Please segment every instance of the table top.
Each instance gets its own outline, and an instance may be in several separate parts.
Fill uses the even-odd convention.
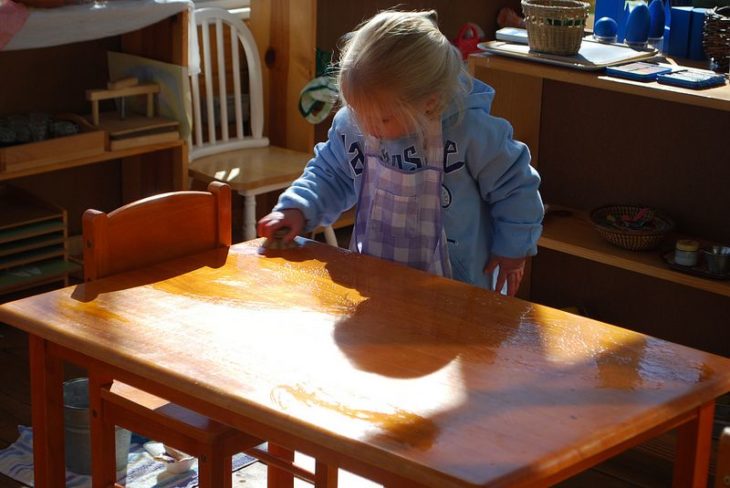
[[[516,486],[544,479],[693,409],[730,390],[730,360],[606,324],[303,239],[298,249],[263,252],[257,239],[225,250],[202,254],[0,305],[0,320],[61,345],[170,386],[241,415],[431,486]]]

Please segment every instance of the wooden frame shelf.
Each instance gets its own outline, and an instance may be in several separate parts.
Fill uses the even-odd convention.
[[[697,90],[661,84],[656,82],[644,82],[612,77],[594,72],[587,72],[561,67],[551,66],[546,64],[526,61],[516,62],[512,59],[497,55],[481,54],[469,56],[470,69],[475,72],[481,69],[489,69],[509,71],[516,74],[557,81],[650,98],[725,111],[730,111],[730,84],[708,89]]]
[[[188,159],[185,140],[177,134],[165,134],[169,139],[122,141],[137,146],[110,149],[109,135],[97,129],[90,132],[51,140],[5,148],[0,167],[0,302],[18,292],[32,292],[34,288],[57,283],[68,284],[70,274],[75,275],[83,267],[80,262],[69,259],[69,234],[79,234],[82,211],[89,208],[116,208],[126,203],[162,192],[184,190],[187,186]],[[127,25],[125,32],[107,32],[102,26],[91,38],[59,45],[50,41],[36,45],[34,35],[26,33],[32,45],[19,44],[12,48],[0,50],[0,65],[9,66],[9,75],[0,77],[0,116],[38,112],[53,114],[79,114],[88,112],[89,105],[83,94],[91,87],[102,86],[108,81],[108,51],[119,52],[185,67],[188,63],[189,11],[182,6],[164,6],[148,1],[151,23],[141,22]],[[52,9],[62,25],[66,15],[97,17],[93,9],[77,9],[72,6]],[[4,191],[13,180],[34,197],[30,198]],[[133,10],[142,7],[135,2],[122,2],[114,8]],[[84,135],[86,145],[78,143]],[[76,63],[78,69],[67,69]]]
[[[41,174],[53,171],[76,167],[106,161],[141,155],[183,146],[184,141],[180,138],[179,140],[113,151],[106,151],[100,154],[80,158],[56,163],[45,164],[30,168],[26,168],[16,171],[8,171],[0,172],[0,181],[8,180],[31,175]]]
[[[39,199],[32,194],[11,186],[0,185],[0,205],[4,211],[0,215],[0,296],[54,282],[68,283],[68,273],[79,269],[78,264],[68,262],[67,241],[67,215],[65,209]]]
[[[632,251],[619,248],[602,239],[593,227],[586,213],[570,209],[560,209],[570,211],[572,216],[547,215],[544,224],[544,230],[538,244],[542,247],[622,269],[714,293],[730,297],[730,281],[721,281],[703,278],[675,271],[669,268],[662,258],[659,251]]]
[[[673,218],[680,233],[721,243],[730,243],[730,228],[726,225],[727,193],[725,189],[730,173],[727,161],[726,128],[730,122],[730,85],[698,90],[612,78],[600,72],[584,71],[484,53],[469,56],[470,74],[492,86],[496,92],[491,109],[493,115],[507,119],[514,127],[514,138],[528,144],[533,164],[542,176],[541,192],[545,202],[580,210],[571,218],[547,217],[540,246],[557,252],[538,254],[526,274],[520,294],[536,302],[559,307],[574,303],[591,310],[595,319],[624,324],[634,330],[722,355],[730,355],[726,312],[730,298],[730,281],[719,281],[671,269],[659,251],[635,252],[619,248],[602,239],[587,218],[587,210],[611,203],[635,203],[661,209]],[[646,295],[651,288],[651,306],[641,297]],[[596,270],[598,277],[586,277],[587,270]],[[582,258],[564,261],[560,254]],[[676,296],[687,298],[680,307]],[[691,329],[685,327],[689,320],[697,326]],[[666,246],[671,248],[672,238],[666,238]],[[616,275],[617,269],[631,272]],[[621,296],[620,307],[613,301]],[[560,273],[559,283],[551,282]]]

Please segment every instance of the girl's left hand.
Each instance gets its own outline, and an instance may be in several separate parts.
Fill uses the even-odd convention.
[[[526,258],[511,258],[494,255],[493,254],[484,269],[485,274],[491,276],[497,266],[499,269],[495,289],[499,293],[507,283],[507,295],[514,296],[517,292],[524,274],[524,269]]]

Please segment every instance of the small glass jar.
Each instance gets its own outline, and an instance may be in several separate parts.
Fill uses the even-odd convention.
[[[699,242],[692,240],[677,240],[675,248],[674,259],[675,263],[684,266],[691,267],[697,265],[698,258]]]

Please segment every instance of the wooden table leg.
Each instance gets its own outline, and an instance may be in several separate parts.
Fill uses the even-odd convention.
[[[89,382],[90,433],[91,454],[92,488],[107,488],[116,482],[116,432],[115,425],[107,420],[103,410],[101,395],[101,388],[110,388],[112,384],[112,378],[97,373],[90,367],[88,372]]]
[[[229,451],[221,446],[212,446],[208,445],[203,448],[201,453],[198,458],[199,478],[198,484],[199,488],[209,487],[214,488],[231,488],[232,484],[232,457]]]
[[[338,484],[338,470],[337,466],[331,466],[316,460],[315,467],[315,480],[314,484],[315,488],[337,488]]]
[[[269,464],[267,467],[267,488],[293,488],[293,474]],[[281,459],[290,462],[294,462],[294,452],[291,450],[269,442],[268,445],[268,453]]]
[[[38,488],[65,488],[65,481],[64,421],[63,416],[63,362],[58,358],[48,353],[48,342],[32,334],[29,337],[29,350],[31,385],[31,407],[33,430],[34,473],[34,486]]]
[[[698,407],[696,418],[677,428],[677,442],[673,478],[673,488],[679,488],[691,487],[696,488],[703,488],[707,487],[711,444],[711,440],[715,403],[712,401]]]

